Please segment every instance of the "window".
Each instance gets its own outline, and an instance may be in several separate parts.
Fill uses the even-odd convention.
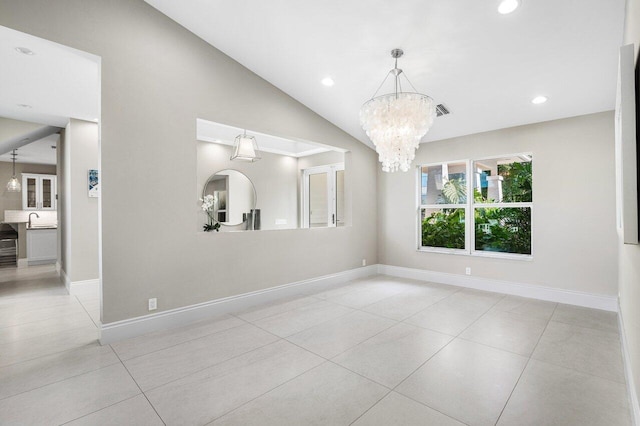
[[[532,156],[527,154],[494,158],[451,162],[419,166],[419,179],[419,249],[463,254],[482,255],[531,256],[531,249],[532,175]]]

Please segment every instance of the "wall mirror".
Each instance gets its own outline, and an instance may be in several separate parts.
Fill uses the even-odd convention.
[[[246,215],[256,208],[256,193],[254,185],[246,175],[236,170],[228,169],[214,173],[210,176],[204,186],[202,197],[209,195],[213,196],[213,213],[214,217],[221,225],[234,226],[240,225],[246,221]]]
[[[343,227],[350,223],[350,200],[348,188],[348,171],[345,167],[346,151],[333,147],[313,142],[288,139],[256,132],[246,129],[246,135],[255,138],[261,159],[255,162],[230,160],[235,154],[234,141],[237,136],[245,134],[245,129],[197,119],[197,171],[198,199],[208,195],[214,196],[213,217],[221,226],[219,232],[332,227]],[[196,225],[200,231],[207,218],[205,211],[200,211]]]

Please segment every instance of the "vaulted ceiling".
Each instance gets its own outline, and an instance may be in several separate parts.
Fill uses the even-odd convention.
[[[322,1],[264,0],[225,1],[217,0],[145,0],[151,5],[364,143],[370,144],[359,123],[359,109],[374,93],[393,64],[389,51],[398,47],[406,51],[399,63],[417,90],[430,96],[450,109],[451,115],[438,118],[423,142],[519,125],[614,109],[618,50],[622,42],[625,0],[523,0],[515,12],[504,16],[497,11],[499,0],[326,0]],[[546,104],[534,105],[530,101],[539,94],[548,97]],[[322,86],[321,79],[331,77],[336,83],[331,87]]]

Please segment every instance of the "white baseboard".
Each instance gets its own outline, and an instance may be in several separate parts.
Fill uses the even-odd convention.
[[[28,267],[28,260],[25,258],[19,258],[21,259],[17,259],[17,268],[19,269],[23,269]]]
[[[73,296],[80,295],[95,295],[97,298],[100,294],[100,290],[99,279],[90,279],[92,280],[74,281],[70,282],[67,288],[69,294]]]
[[[386,275],[452,285],[506,294],[586,307],[616,312],[618,311],[618,300],[616,296],[609,296],[541,286],[469,276],[410,268],[378,264],[378,273]]]
[[[64,283],[68,293],[69,291],[70,293],[70,280],[66,273],[64,269],[61,268],[59,272],[60,272],[60,277],[63,282]]]
[[[628,350],[628,345],[626,337],[626,331],[624,325],[623,315],[621,310],[619,310],[618,318],[621,341],[623,360],[626,378],[627,390],[632,418],[633,425],[640,425],[640,405],[638,400],[632,368]]]
[[[247,308],[284,297],[302,293],[313,290],[319,290],[355,279],[377,274],[379,269],[376,264],[324,276],[305,280],[253,292],[210,301],[202,303],[106,324],[102,324],[100,342],[106,344],[152,332],[177,327],[210,317]]]

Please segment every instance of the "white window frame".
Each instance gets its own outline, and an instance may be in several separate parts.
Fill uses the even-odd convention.
[[[468,177],[469,165],[469,160],[455,160],[424,164],[417,166],[417,206],[417,243],[418,251],[433,252],[463,255],[469,254],[469,250],[470,245],[468,227],[469,203],[459,204],[422,204],[422,196],[421,191],[422,183],[421,179],[422,175],[422,167],[440,166],[444,164],[461,163],[465,163],[465,178],[467,182],[467,194],[469,181]],[[422,224],[421,215],[422,209],[451,209],[465,209],[465,249],[460,249],[437,247],[422,246]]]
[[[337,213],[336,209],[337,187],[337,181],[336,176],[338,171],[345,171],[344,163],[333,164],[314,167],[303,170],[302,183],[302,200],[303,228],[310,228],[309,219],[309,175],[316,174],[327,173],[327,187],[328,193],[327,197],[328,207],[327,227],[337,227]]]
[[[503,154],[471,159],[443,161],[418,165],[416,169],[417,182],[416,197],[417,202],[416,217],[417,221],[416,235],[417,251],[447,254],[521,260],[532,260],[534,253],[533,237],[534,221],[534,209],[533,202],[485,203],[476,203],[473,196],[475,173],[473,166],[474,162],[485,160],[525,155],[534,156],[529,152],[521,152],[516,154]],[[530,208],[531,214],[531,254],[526,254],[494,252],[475,249],[475,210],[479,208],[496,208]],[[423,167],[439,166],[453,163],[466,163],[466,169],[465,174],[467,190],[467,202],[463,204],[422,204],[421,190],[422,186],[421,176]],[[421,215],[422,209],[452,209],[464,208],[465,212],[465,249],[456,249],[437,247],[422,246],[422,224]],[[532,181],[535,182],[534,171],[532,167]]]

